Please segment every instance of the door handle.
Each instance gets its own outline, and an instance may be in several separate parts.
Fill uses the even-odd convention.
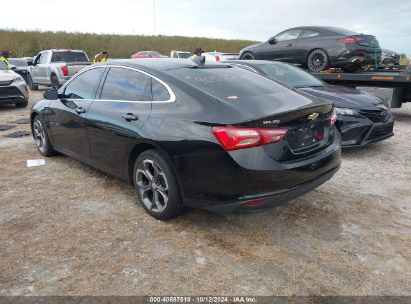
[[[292,47],[293,45],[292,44],[288,44],[288,45],[285,46],[287,47]]]
[[[132,113],[126,113],[128,114],[123,114],[122,117],[127,121],[134,121],[138,120],[138,116],[137,116]]]
[[[81,107],[78,107],[75,109],[76,113],[81,114],[86,113],[86,110],[85,109]]]

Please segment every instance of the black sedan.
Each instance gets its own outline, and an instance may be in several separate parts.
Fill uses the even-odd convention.
[[[22,76],[25,81],[27,82],[27,77],[28,73],[29,63],[26,59],[22,58],[9,58],[8,60],[11,65],[14,66],[13,69],[13,71]]]
[[[299,27],[286,30],[269,39],[268,41],[247,47],[240,52],[240,59],[249,60],[255,59],[266,60],[275,60],[298,64],[309,69],[310,71],[317,72],[331,67],[340,68],[347,72],[355,72],[365,65],[373,64],[375,65],[379,64],[381,56],[381,49],[377,40],[374,36],[356,33],[348,30],[332,27]]]
[[[31,122],[34,139],[41,154],[48,157],[57,151],[125,180],[135,185],[140,201],[148,213],[159,219],[167,219],[177,216],[185,205],[224,213],[238,211],[258,211],[277,205],[310,191],[331,178],[339,168],[341,153],[340,138],[334,127],[336,116],[332,103],[304,97],[258,74],[224,64],[197,64],[190,60],[178,59],[141,59],[137,60],[118,60],[92,66],[81,71],[57,91],[45,91],[45,98],[34,105],[31,114]]]
[[[342,146],[362,146],[389,138],[393,135],[394,117],[386,103],[377,97],[353,88],[331,85],[325,83],[301,69],[285,63],[259,60],[257,61],[242,60],[229,62],[230,64],[256,72],[287,86],[295,90],[300,93],[333,102],[336,108],[338,115],[336,125],[341,135],[342,141]]]

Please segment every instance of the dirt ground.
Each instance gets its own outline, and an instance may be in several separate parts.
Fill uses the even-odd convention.
[[[317,189],[281,207],[259,214],[222,216],[198,210],[189,210],[178,219],[168,222],[160,222],[149,216],[140,205],[131,186],[63,156],[47,158],[45,166],[26,168],[26,160],[43,158],[38,152],[31,136],[14,139],[3,136],[18,130],[30,130],[29,124],[16,124],[15,128],[0,132],[0,295],[270,295],[411,295],[411,153],[410,149],[411,127],[411,103],[393,111],[396,117],[395,136],[387,141],[365,148],[343,151],[342,167],[335,177]],[[0,126],[29,116],[30,107],[18,110],[12,106],[0,106]],[[41,92],[31,93],[30,105],[41,97]]]

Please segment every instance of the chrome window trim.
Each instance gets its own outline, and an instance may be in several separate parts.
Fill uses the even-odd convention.
[[[237,66],[241,66],[246,68],[246,70],[254,72],[258,74],[262,74],[260,73],[252,67],[249,66],[245,64],[237,63],[229,63],[232,65]]]
[[[79,72],[73,77],[69,80],[60,88],[58,92],[60,93],[64,91],[66,86],[80,75],[89,70],[96,68],[111,68],[109,67],[121,68],[135,71],[136,72],[141,73],[161,83],[167,90],[170,96],[169,100],[161,101],[150,100],[142,101],[117,100],[107,99],[92,99],[95,101],[113,102],[134,103],[140,103],[138,104],[145,103],[143,104],[152,103],[157,103],[155,104],[164,103],[171,103],[176,101],[176,97],[174,93],[168,84],[162,80],[155,76],[149,73],[139,69],[131,67],[119,65],[100,65],[96,66],[92,66],[84,69]],[[90,100],[88,99],[66,99],[71,101],[86,100]]]

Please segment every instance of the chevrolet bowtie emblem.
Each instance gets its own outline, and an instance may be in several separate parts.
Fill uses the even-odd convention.
[[[307,119],[314,121],[319,117],[319,113],[313,113],[307,117],[309,118]]]

